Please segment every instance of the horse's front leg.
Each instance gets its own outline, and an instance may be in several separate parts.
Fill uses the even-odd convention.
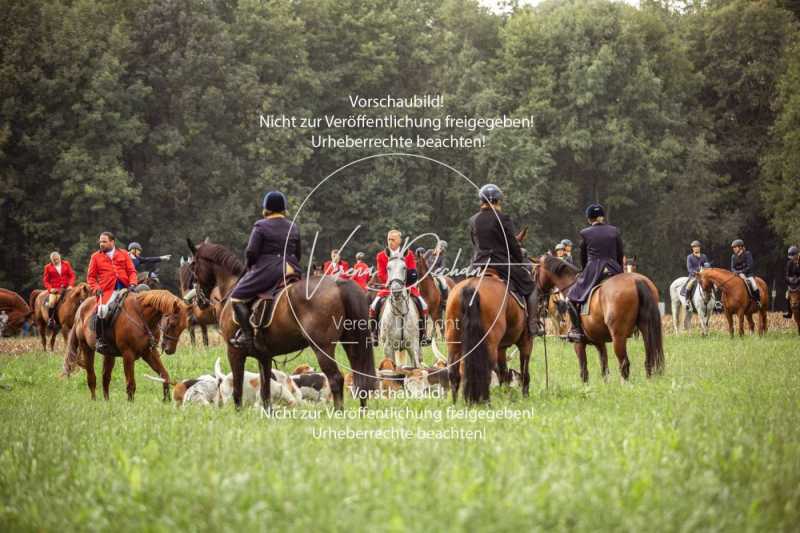
[[[133,402],[136,388],[134,370],[135,354],[129,350],[122,353],[126,385],[127,399]]]
[[[87,385],[90,391],[91,399],[96,401],[96,375],[94,365],[95,353],[93,349],[82,347],[84,360],[86,365],[87,381]]]
[[[586,344],[582,343],[577,343],[574,345],[574,349],[579,362],[580,371],[580,375],[583,383],[588,383],[589,376],[588,373],[587,361],[586,348]]]
[[[630,369],[630,362],[627,353],[627,340],[625,335],[618,335],[616,336],[612,335],[613,347],[619,363],[622,380],[626,383],[628,381]]]
[[[258,358],[260,378],[260,397],[262,404],[262,408],[265,414],[271,413],[271,358]]]
[[[497,369],[498,380],[501,385],[508,385],[510,381],[508,374],[508,366],[506,356],[506,352],[507,348],[498,348],[498,352]]]
[[[232,347],[229,344],[228,351],[228,359],[232,374],[233,382],[233,396],[234,404],[237,410],[241,409],[242,403],[243,383],[244,377],[245,357],[243,353],[237,349]]]
[[[105,400],[109,400],[109,391],[112,374],[113,369],[115,365],[115,358],[112,356],[103,355],[103,372],[102,379],[103,395]]]
[[[734,338],[734,330],[733,315],[729,310],[728,312],[727,308],[725,314],[728,325],[729,333],[731,339]]]
[[[154,347],[146,354],[141,358],[163,379],[163,401],[168,402],[171,394],[169,389],[171,380],[158,352]]]
[[[527,335],[525,335],[525,340],[521,341],[517,346],[519,351],[520,361],[520,371],[522,382],[521,384],[523,397],[529,397],[529,391],[530,380],[529,365],[533,344],[533,340]]]

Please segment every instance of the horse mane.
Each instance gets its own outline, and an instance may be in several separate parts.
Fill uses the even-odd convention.
[[[546,269],[557,276],[561,276],[569,274],[577,274],[578,270],[576,267],[558,257],[546,255],[543,261]]]
[[[239,257],[223,245],[209,242],[205,242],[198,246],[196,255],[204,258],[214,263],[235,275],[242,275],[245,270],[245,266]]]
[[[143,305],[154,308],[163,314],[172,314],[174,311],[174,303],[181,303],[181,299],[166,290],[150,290],[137,294],[139,302]]]

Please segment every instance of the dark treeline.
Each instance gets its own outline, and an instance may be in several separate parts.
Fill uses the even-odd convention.
[[[507,194],[506,210],[530,230],[526,248],[539,254],[565,236],[576,241],[586,203],[599,200],[608,208],[610,221],[622,228],[629,253],[639,256],[640,269],[662,287],[683,272],[689,241],[700,238],[717,265],[728,267],[730,240],[743,237],[756,257],[758,273],[781,287],[786,246],[800,240],[800,50],[796,3],[787,1],[642,1],[641,8],[605,1],[553,1],[496,13],[466,0],[274,0],[4,0],[0,4],[0,285],[22,291],[36,287],[49,252],[57,249],[83,272],[100,230],[113,230],[122,246],[135,239],[145,246],[145,255],[188,254],[185,237],[210,239],[241,250],[266,190],[281,189],[290,197],[290,212],[331,171],[375,151],[312,149],[309,130],[259,128],[259,113],[310,116],[353,114],[348,96],[442,94],[443,109],[410,109],[413,116],[534,116],[535,128],[486,130],[487,147],[469,150],[413,150],[453,166],[477,183],[496,182]],[[451,257],[459,246],[469,249],[465,221],[475,209],[475,190],[454,172],[424,159],[379,156],[348,168],[321,186],[301,210],[300,222],[308,251],[315,231],[321,232],[314,259],[318,263],[359,224],[363,225],[343,253],[347,260],[358,250],[374,253],[391,225],[411,234],[434,231],[451,243]],[[319,129],[320,135],[384,136],[391,132]],[[161,269],[164,278],[174,278],[177,259]],[[394,133],[448,136],[454,131]],[[369,115],[384,116],[388,110],[368,110]]]

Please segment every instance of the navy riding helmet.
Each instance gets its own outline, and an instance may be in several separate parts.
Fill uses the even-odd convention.
[[[590,204],[586,209],[586,215],[587,219],[595,219],[602,216],[605,216],[605,212],[603,207],[599,204]]]
[[[480,188],[479,195],[479,199],[482,203],[484,202],[492,204],[496,203],[503,198],[503,194],[499,187],[493,184],[486,184]]]
[[[264,197],[262,203],[262,208],[269,211],[276,212],[281,212],[287,210],[287,200],[284,194],[278,191],[269,191]]]
[[[800,251],[797,246],[791,246],[788,250],[788,256],[790,257],[794,257],[800,254]]]

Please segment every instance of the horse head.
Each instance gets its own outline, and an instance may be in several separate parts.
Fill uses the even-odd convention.
[[[393,297],[397,296],[404,291],[406,283],[407,270],[404,257],[401,250],[390,251],[387,266],[387,287],[391,290]]]
[[[192,310],[192,306],[185,304],[176,298],[170,304],[171,308],[168,312],[163,314],[160,326],[161,330],[161,347],[162,351],[170,355],[175,353],[181,333],[188,327],[188,318]]]

